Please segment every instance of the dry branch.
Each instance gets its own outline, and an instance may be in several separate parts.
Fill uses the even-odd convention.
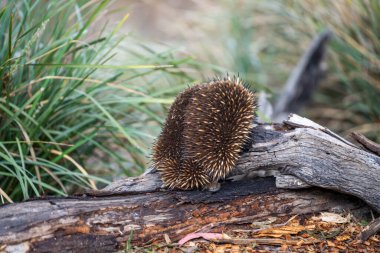
[[[379,231],[380,231],[380,217],[378,217],[378,218],[374,220],[367,225],[361,233],[360,235],[360,239],[363,241],[365,241],[370,237],[375,234]]]
[[[268,178],[237,182],[224,183],[222,190],[216,193],[197,191],[170,191],[133,194],[127,196],[81,197],[44,199],[4,206],[0,208],[0,242],[6,250],[11,251],[16,248],[26,249],[41,252],[61,252],[65,250],[73,252],[83,252],[96,249],[100,252],[111,252],[124,247],[133,232],[132,245],[141,245],[149,243],[164,241],[164,233],[173,241],[177,241],[187,234],[210,224],[222,229],[231,224],[244,223],[249,224],[253,221],[271,217],[286,216],[297,214],[305,214],[327,210],[359,208],[363,203],[352,197],[331,192],[322,191],[317,189],[292,191],[276,189],[273,178]]]
[[[62,251],[80,252],[87,251],[110,252],[123,248],[132,235],[132,245],[141,245],[154,242],[163,242],[165,233],[174,242],[188,234],[208,226],[218,230],[234,224],[247,223],[275,216],[289,216],[297,214],[305,214],[327,210],[348,210],[362,206],[363,202],[349,195],[357,196],[378,211],[380,210],[380,157],[362,150],[326,129],[306,119],[293,114],[285,124],[259,125],[254,128],[254,141],[251,147],[241,158],[234,173],[231,177],[238,181],[228,181],[223,183],[220,191],[215,193],[200,191],[168,191],[161,188],[161,182],[156,172],[152,170],[143,176],[116,182],[102,190],[86,195],[67,198],[48,198],[7,205],[0,207],[0,251],[17,252],[37,251],[41,252]],[[277,184],[283,187],[298,188],[317,186],[325,189],[310,188],[299,190],[278,189],[273,177],[262,179],[249,179],[260,170],[277,170],[293,175],[279,175]],[[349,194],[347,195],[327,190],[327,189]]]
[[[275,121],[281,121],[285,119],[290,112],[299,112],[311,99],[313,92],[315,91],[324,75],[325,71],[323,67],[323,62],[328,42],[332,36],[332,32],[326,29],[315,37],[299,61],[297,65],[293,70],[287,80],[282,91],[279,93],[279,97],[275,105],[273,114],[271,118]]]
[[[380,212],[380,157],[374,154],[365,151],[352,144],[325,128],[309,120],[292,114],[285,125],[278,126],[274,125],[256,127],[253,134],[254,138],[254,143],[249,151],[242,156],[238,163],[236,173],[249,175],[253,171],[264,168],[279,168],[284,174],[289,174],[310,185],[333,190],[356,196],[365,201],[377,211]]]

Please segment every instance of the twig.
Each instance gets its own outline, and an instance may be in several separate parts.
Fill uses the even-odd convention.
[[[360,240],[364,242],[365,241],[370,237],[380,231],[380,217],[378,217],[378,218],[369,223],[363,230],[360,234],[359,236]]]
[[[307,240],[307,241],[302,239],[300,240],[289,240],[274,238],[262,238],[252,239],[234,238],[226,239],[220,239],[210,240],[217,243],[227,243],[239,245],[245,245],[254,243],[258,244],[277,245],[283,245],[283,244],[296,246],[304,244],[308,245],[318,243],[322,241],[318,240]]]
[[[241,224],[249,222],[260,217],[256,216],[248,216],[246,217],[238,218],[234,218],[230,220],[226,221],[223,221],[215,223],[211,223],[204,226],[195,232],[206,232],[210,230],[215,227],[222,225],[235,224]]]
[[[272,226],[258,229],[252,230],[244,230],[240,229],[236,230],[232,230],[235,232],[248,232],[255,233],[265,230],[269,229],[274,228],[280,227],[288,225],[291,221],[295,219],[298,215],[293,215],[295,216],[292,216],[289,220],[285,222],[280,224],[276,224]]]
[[[358,133],[352,132],[351,134],[352,138],[353,138],[359,143],[365,147],[363,148],[365,148],[371,152],[379,156],[380,156],[380,144],[374,142],[370,140],[363,135]]]

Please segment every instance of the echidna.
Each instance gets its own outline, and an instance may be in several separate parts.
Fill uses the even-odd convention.
[[[225,177],[234,167],[243,146],[248,140],[253,123],[256,107],[254,93],[247,89],[241,79],[228,77],[223,79],[216,79],[210,82],[196,85],[185,90],[175,100],[171,107],[162,131],[153,149],[153,162],[160,175],[165,186],[174,189],[201,189],[218,187],[218,180]]]

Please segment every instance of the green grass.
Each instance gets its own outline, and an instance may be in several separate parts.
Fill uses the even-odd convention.
[[[378,35],[380,30],[380,2],[376,0],[363,1],[291,0],[280,1],[246,0],[238,1],[224,0],[217,3],[210,1],[196,2],[191,9],[186,11],[186,17],[173,24],[172,29],[177,29],[178,33],[186,31],[183,36],[188,42],[193,54],[210,63],[219,64],[231,72],[239,72],[241,76],[254,84],[257,90],[264,90],[271,95],[270,100],[275,101],[287,78],[314,37],[327,27],[335,34],[329,45],[326,62],[327,74],[314,96],[314,102],[301,114],[346,136],[352,131],[360,132],[380,143],[380,68],[380,40]],[[178,10],[170,10],[173,16],[178,15]],[[194,38],[199,41],[203,43],[195,43]]]
[[[180,55],[173,49],[157,49],[153,46],[142,46],[140,42],[129,40],[129,46],[133,41],[135,46],[130,48],[120,47],[127,38],[117,35],[117,31],[127,20],[128,14],[111,30],[108,24],[100,21],[110,1],[48,1],[4,1],[0,8],[0,154],[0,203],[23,200],[33,197],[49,194],[67,195],[76,191],[104,185],[120,175],[137,175],[145,169],[149,160],[149,148],[154,138],[158,134],[166,109],[173,99],[173,95],[195,79],[182,70],[182,66],[198,67],[190,56]],[[123,52],[124,60],[113,61],[119,52]]]
[[[117,24],[111,26],[105,19],[105,13],[111,13],[109,1],[44,1],[1,1],[0,11],[0,203],[17,201],[47,194],[67,195],[84,189],[100,187],[118,177],[138,175],[148,166],[151,145],[160,130],[167,110],[175,95],[192,82],[218,74],[239,73],[259,90],[264,89],[275,98],[276,92],[282,85],[313,37],[326,26],[335,33],[328,52],[327,65],[328,73],[315,97],[314,102],[305,112],[307,116],[345,135],[354,130],[380,142],[380,62],[379,41],[380,1],[243,1],[238,5],[232,0],[223,0],[217,5],[207,1],[197,3],[197,8],[187,12],[183,19],[191,22],[181,26],[182,19],[168,28],[186,31],[181,39],[189,41],[190,50],[199,61],[178,49],[119,35],[119,31],[128,20],[128,6],[122,10],[123,16]],[[172,12],[173,17],[177,17],[177,11]],[[189,29],[189,24],[198,29]]]
[[[309,110],[313,116],[329,125],[334,129],[347,135],[352,131],[360,132],[380,142],[380,39],[378,35],[380,30],[380,2],[375,0],[367,1],[285,1],[282,11],[287,14],[287,24],[299,38],[303,36],[311,36],[325,28],[329,28],[334,34],[328,53],[328,76],[316,97],[316,102],[312,107],[317,107],[315,111]],[[294,39],[292,43],[297,43]]]
[[[375,0],[363,1],[304,1],[288,0],[275,3],[259,4],[256,8],[256,16],[267,17],[270,22],[266,23],[257,21],[256,29],[261,31],[261,36],[267,36],[263,40],[269,50],[275,52],[275,61],[268,62],[266,54],[261,54],[262,64],[270,67],[262,67],[265,73],[271,68],[276,70],[275,76],[280,76],[289,73],[288,66],[294,67],[296,61],[313,37],[326,28],[330,29],[334,35],[329,44],[326,62],[327,74],[315,96],[314,101],[304,113],[309,117],[326,126],[346,136],[353,131],[362,133],[380,143],[380,39],[378,35],[380,30],[380,2]]]

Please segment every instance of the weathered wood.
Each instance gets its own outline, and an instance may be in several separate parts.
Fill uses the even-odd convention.
[[[11,251],[17,248],[24,252],[28,250],[42,252],[60,252],[64,251],[77,252],[108,252],[123,248],[132,234],[132,245],[142,245],[148,243],[164,241],[164,234],[168,235],[172,241],[176,241],[188,234],[212,223],[219,224],[219,230],[230,224],[234,224],[234,220],[245,220],[248,224],[253,221],[275,216],[290,216],[296,214],[304,214],[334,209],[347,210],[360,207],[364,204],[357,199],[346,195],[315,189],[291,191],[276,189],[273,177],[244,181],[223,183],[221,191],[215,193],[200,191],[169,191],[131,194],[127,196],[55,198],[36,200],[22,203],[12,204],[0,207],[0,250]]]
[[[325,128],[307,119],[292,114],[285,125],[260,125],[253,130],[254,142],[252,146],[248,152],[242,155],[238,162],[235,174],[246,174],[247,176],[254,171],[261,169],[274,168],[280,169],[283,173],[292,175],[309,185],[316,186],[341,192],[356,196],[365,201],[377,211],[380,212],[380,157],[359,148]]]
[[[260,124],[253,129],[253,143],[250,149],[241,156],[234,171],[228,177],[233,180],[240,180],[244,178],[251,178],[271,173],[276,170],[289,175],[278,175],[277,187],[293,189],[316,186],[341,192],[356,196],[364,200],[377,211],[380,212],[380,157],[372,153],[363,150],[327,129],[307,119],[291,113],[285,124]],[[132,182],[128,181],[122,181],[112,184],[102,191],[94,192],[95,195],[119,194],[144,190],[153,191],[160,188],[161,182],[157,174],[148,172],[145,177]]]
[[[289,175],[285,175],[281,174],[277,176],[276,177],[276,186],[277,188],[290,189],[297,189],[308,188],[312,186],[310,185],[305,182],[301,180],[296,177]]]
[[[310,101],[313,93],[315,91],[324,75],[325,71],[323,67],[323,62],[328,42],[332,36],[332,32],[326,29],[315,37],[308,48],[300,59],[297,65],[293,70],[287,80],[282,91],[279,94],[279,98],[274,106],[273,115],[266,115],[271,117],[272,120],[278,122],[286,119],[289,113],[297,113],[302,110],[305,105]]]
[[[379,156],[380,156],[380,144],[378,144],[370,140],[363,135],[359,133],[351,133],[351,136],[364,147],[371,152]]]
[[[365,241],[370,237],[375,234],[379,231],[380,231],[380,217],[378,217],[378,218],[374,220],[364,228],[359,237],[363,241]]]
[[[32,250],[41,252],[62,251],[80,252],[87,251],[109,252],[122,248],[133,233],[132,245],[141,245],[146,243],[163,241],[166,233],[174,242],[189,233],[211,224],[221,228],[242,220],[249,222],[270,217],[312,213],[332,209],[346,210],[358,207],[364,203],[356,198],[327,190],[312,188],[294,191],[277,189],[273,177],[253,180],[249,178],[262,174],[259,170],[266,172],[279,170],[289,175],[279,174],[277,185],[282,187],[297,188],[316,186],[356,196],[365,201],[376,210],[380,211],[380,159],[377,155],[364,151],[320,125],[296,115],[292,115],[284,124],[258,125],[253,129],[253,145],[240,158],[236,168],[219,192],[214,193],[202,191],[169,191],[161,188],[162,183],[154,169],[142,176],[116,182],[102,190],[78,197],[41,199],[20,203],[0,206],[0,251],[21,252]]]

